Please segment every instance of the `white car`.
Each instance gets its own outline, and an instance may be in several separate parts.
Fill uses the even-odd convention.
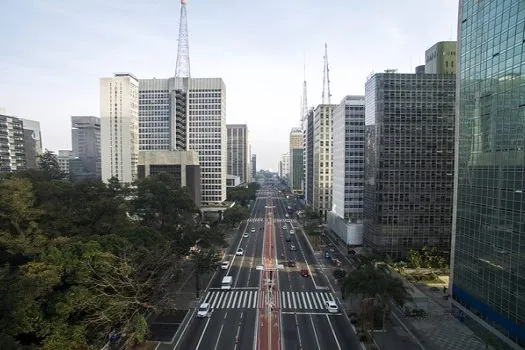
[[[264,270],[264,265],[258,265],[255,267],[257,268],[255,269],[259,271]]]
[[[229,267],[229,261],[223,261],[221,264],[221,269],[223,270],[227,270]]]
[[[290,229],[289,233],[292,235],[295,233],[294,229]]]
[[[249,235],[246,231],[243,235],[244,239],[245,238],[249,237]]]
[[[242,256],[244,253],[244,252],[242,248],[240,248],[236,251],[236,255],[238,256]]]
[[[283,230],[287,230],[287,226],[285,224],[282,228]]]
[[[330,301],[325,302],[325,306],[328,312],[331,313],[337,313],[339,311],[338,308],[337,303],[336,305],[335,301],[332,300]]]
[[[210,314],[210,309],[211,307],[209,303],[202,303],[199,307],[197,311],[197,315],[195,315],[199,318],[203,318],[206,317]]]
[[[256,231],[255,227],[252,227],[250,231],[253,233],[257,232]]]

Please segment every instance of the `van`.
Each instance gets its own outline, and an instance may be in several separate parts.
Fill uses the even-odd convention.
[[[222,280],[221,286],[221,290],[230,290],[232,286],[232,276],[224,276]]]

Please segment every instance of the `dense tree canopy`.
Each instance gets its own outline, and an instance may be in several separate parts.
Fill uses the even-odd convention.
[[[234,226],[238,223],[239,223],[243,220],[247,219],[250,215],[249,211],[247,208],[240,205],[234,205],[234,206],[225,210],[223,216],[223,220],[228,223]]]
[[[173,178],[164,174],[146,179],[130,189],[125,189],[112,180],[109,185],[98,182],[81,181],[73,183],[63,180],[52,165],[40,172],[9,174],[0,179],[0,349],[100,349],[107,340],[110,332],[120,334],[128,346],[143,340],[148,331],[146,315],[152,312],[161,312],[173,305],[173,292],[167,288],[179,271],[180,261],[191,254],[191,248],[202,245],[210,252],[223,243],[223,234],[201,225],[197,209],[185,190],[177,187]],[[205,260],[198,263],[201,271],[206,269]]]
[[[261,186],[257,183],[251,183],[247,185],[248,186],[243,185],[227,189],[227,199],[230,201],[234,201],[238,203],[243,206],[246,206],[250,200],[255,200],[257,191]]]

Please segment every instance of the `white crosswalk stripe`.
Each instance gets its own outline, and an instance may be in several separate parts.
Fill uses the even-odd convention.
[[[258,301],[260,292],[256,290],[244,290],[240,291],[214,291],[208,292],[205,297],[204,302],[210,303],[212,309],[231,309],[240,308],[245,309],[256,308],[258,305]]]
[[[276,219],[275,222],[280,223],[284,222],[289,223],[297,223],[297,220],[295,219]]]
[[[264,218],[250,218],[245,221],[251,223],[258,222],[264,222]]]
[[[280,291],[280,301],[279,305],[281,309],[306,310],[325,310],[325,302],[330,301],[334,301],[334,298],[332,294],[328,292],[302,292]]]

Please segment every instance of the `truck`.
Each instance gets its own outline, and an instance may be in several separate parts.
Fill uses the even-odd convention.
[[[221,290],[230,290],[232,286],[232,276],[224,276],[222,280],[221,286]]]

